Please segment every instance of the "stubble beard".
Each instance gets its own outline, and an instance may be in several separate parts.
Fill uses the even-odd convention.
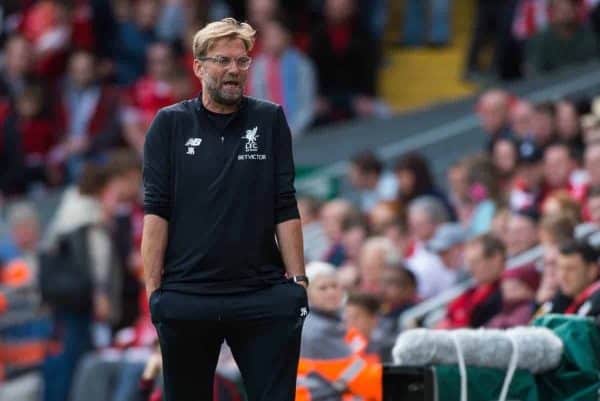
[[[212,78],[207,81],[206,89],[211,99],[216,103],[221,105],[230,106],[234,106],[240,102],[243,94],[243,91],[240,84],[239,90],[234,93],[228,93],[219,85]]]

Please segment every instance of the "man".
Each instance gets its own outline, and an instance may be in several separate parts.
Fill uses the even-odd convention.
[[[437,228],[433,238],[428,242],[427,247],[430,251],[438,255],[446,269],[454,274],[456,281],[462,281],[468,278],[468,275],[464,269],[464,246],[467,240],[467,232],[459,223],[446,223]]]
[[[478,104],[478,114],[482,130],[487,134],[486,143],[487,150],[491,150],[494,141],[501,138],[510,138],[514,137],[508,127],[508,117],[510,100],[510,96],[506,91],[499,89],[491,89],[483,94],[480,98]]]
[[[484,325],[501,311],[502,303],[500,288],[500,279],[505,267],[506,251],[502,242],[491,234],[485,234],[474,239],[467,245],[465,253],[466,263],[475,282],[475,286],[467,290],[448,305],[447,315],[444,321],[440,324],[440,328],[456,328],[467,327],[476,328]]]
[[[536,246],[539,241],[538,225],[539,219],[539,214],[535,209],[529,208],[511,212],[509,217],[507,226],[506,245],[507,254],[511,257],[518,255]]]
[[[227,18],[209,24],[195,34],[193,43],[195,75],[201,80],[204,90],[198,98],[184,101],[160,110],[149,129],[144,148],[145,213],[142,252],[146,285],[152,317],[158,332],[164,365],[165,401],[212,400],[213,377],[221,344],[226,339],[240,368],[249,399],[255,401],[292,401],[294,396],[302,323],[308,312],[301,227],[293,183],[294,175],[290,133],[281,106],[242,96],[251,60],[248,55],[256,32],[250,25]]]
[[[561,245],[557,262],[557,277],[559,290],[554,299],[542,306],[541,312],[573,314],[596,317],[600,315],[600,269],[598,263],[598,251],[591,243],[597,243],[599,233],[597,232],[578,240],[571,240]],[[556,302],[563,296],[568,297],[568,302]]]
[[[360,207],[363,212],[370,212],[381,200],[394,200],[398,193],[398,184],[396,178],[391,174],[384,172],[383,164],[371,150],[364,150],[355,154],[351,160],[348,172],[348,178],[351,185],[359,194],[359,198]]]

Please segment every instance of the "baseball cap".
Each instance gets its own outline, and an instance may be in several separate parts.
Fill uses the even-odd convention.
[[[434,253],[439,253],[447,250],[456,245],[466,242],[468,238],[467,232],[460,224],[454,223],[446,223],[441,225],[437,228],[433,237],[427,244],[427,249]]]

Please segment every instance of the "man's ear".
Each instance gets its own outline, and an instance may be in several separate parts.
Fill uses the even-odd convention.
[[[201,79],[202,78],[204,63],[201,61],[197,59],[194,59],[193,63],[193,67],[194,75],[199,79]]]

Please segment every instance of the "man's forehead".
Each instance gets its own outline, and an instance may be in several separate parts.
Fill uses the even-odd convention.
[[[238,38],[220,38],[222,39],[217,39],[207,52],[208,55],[224,55],[239,56],[246,55],[247,51],[243,41]]]

